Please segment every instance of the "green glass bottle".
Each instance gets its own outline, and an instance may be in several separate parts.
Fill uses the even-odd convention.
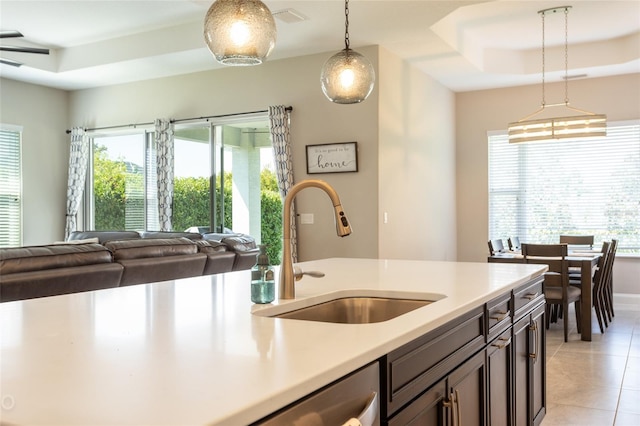
[[[255,303],[264,304],[271,303],[275,298],[275,281],[273,268],[270,264],[270,260],[266,252],[266,246],[262,245],[258,245],[260,252],[259,252],[256,263],[251,270],[251,301]]]

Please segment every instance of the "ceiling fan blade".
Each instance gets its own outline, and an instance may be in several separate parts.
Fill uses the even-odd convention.
[[[14,38],[23,37],[23,34],[18,31],[10,30],[6,30],[8,31],[0,31],[0,38]]]
[[[10,46],[0,46],[0,51],[7,51],[14,52],[29,53],[44,54],[48,55],[50,53],[49,49],[39,48],[22,47]]]
[[[11,66],[18,67],[22,66],[22,63],[21,63],[14,61],[0,58],[0,64],[5,64]]]

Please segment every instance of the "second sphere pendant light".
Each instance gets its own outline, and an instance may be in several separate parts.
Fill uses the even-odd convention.
[[[362,102],[369,96],[373,89],[375,81],[375,72],[373,67],[367,58],[349,47],[349,13],[348,0],[345,0],[345,49],[339,52],[328,59],[323,66],[321,73],[321,82],[322,90],[326,97],[334,103],[345,104],[350,104]]]

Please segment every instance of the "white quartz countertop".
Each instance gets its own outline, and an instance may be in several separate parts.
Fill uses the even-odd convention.
[[[326,274],[324,278],[305,278],[296,284],[296,299],[272,304],[313,303],[328,293],[400,292],[417,295],[447,296],[441,300],[391,320],[373,324],[339,324],[271,318],[252,314],[252,310],[271,309],[273,305],[253,305],[250,300],[250,271],[246,271],[0,304],[1,326],[0,423],[12,425],[117,425],[244,425],[257,420],[368,363],[481,304],[541,274],[546,267],[540,265],[359,259],[340,258],[302,263],[303,270],[320,270]]]

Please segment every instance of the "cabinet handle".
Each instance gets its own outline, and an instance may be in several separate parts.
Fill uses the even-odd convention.
[[[462,420],[461,416],[460,401],[459,392],[456,388],[455,393],[455,401],[457,409],[457,416],[456,414],[457,421],[456,426],[462,426]]]
[[[511,342],[511,338],[499,338],[490,345],[499,349],[502,349],[509,345]]]
[[[534,363],[537,363],[539,358],[538,353],[539,349],[538,332],[538,327],[536,322],[533,322],[528,329],[534,333],[533,338],[534,336],[534,349],[533,353],[528,354],[534,361]]]
[[[533,300],[538,297],[538,292],[534,292],[536,293],[528,293],[523,296],[523,298],[525,298],[529,300]]]
[[[506,312],[498,311],[495,316],[491,316],[490,319],[496,320],[499,322],[503,320],[511,315],[510,311],[507,310]]]
[[[443,406],[448,409],[450,410],[452,421],[452,426],[459,426],[457,423],[457,419],[455,415],[456,410],[455,409],[455,400],[453,392],[449,394],[449,400],[443,402]]]
[[[361,426],[373,426],[378,412],[378,396],[377,392],[373,392],[370,397],[364,410],[358,415],[357,419]]]

